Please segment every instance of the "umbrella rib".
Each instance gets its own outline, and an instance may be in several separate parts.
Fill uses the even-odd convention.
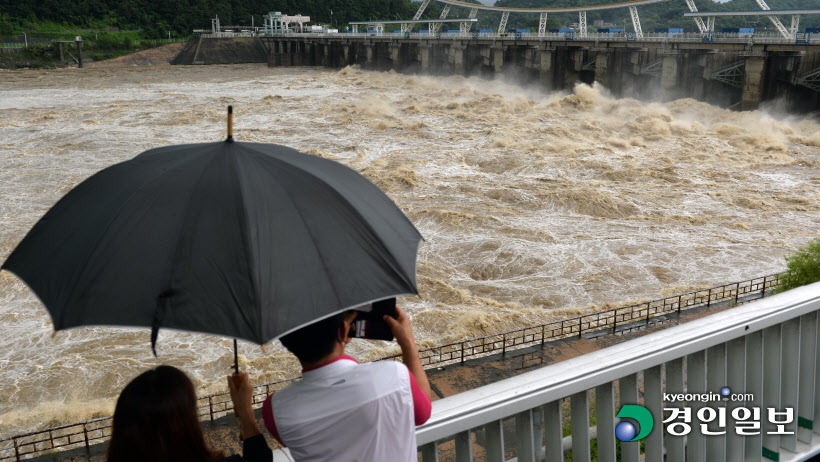
[[[250,242],[248,220],[248,214],[246,209],[245,196],[242,186],[241,180],[237,187],[239,198],[239,207],[241,232],[241,237],[243,241],[243,247],[246,252],[247,268],[252,292],[257,305],[261,305],[261,295],[258,291],[258,285],[256,279],[256,274],[254,270],[257,262],[252,260],[254,255],[250,248]],[[261,345],[265,343],[262,333],[263,325],[260,318],[259,322],[255,323],[247,317],[245,311],[241,309],[241,305],[237,302],[238,310],[244,321],[251,331],[255,331],[254,326],[258,329],[257,335]],[[231,155],[236,174],[237,176],[240,170],[237,163],[237,155]],[[237,300],[233,290],[231,290],[232,297]]]
[[[323,258],[322,253],[313,233],[307,223],[297,202],[293,200],[293,198],[290,193],[284,188],[282,188],[299,216],[309,237],[317,253],[322,264],[322,268],[330,285],[338,306],[341,306],[341,300],[339,296],[337,288],[332,279],[331,274],[325,263],[325,259]]]
[[[91,252],[86,256],[85,260],[80,268],[76,273],[77,277],[85,271],[91,261],[94,254],[100,242],[104,239],[108,230],[119,217],[121,213],[125,208],[126,204],[148,184],[153,182],[159,179],[168,173],[171,169],[167,169],[149,179],[147,179],[132,191],[128,198],[122,202],[106,225],[104,230],[100,234],[95,243],[91,248]],[[75,293],[77,289],[77,281],[71,287],[66,297],[63,307],[68,306],[75,297]],[[92,176],[82,182],[81,184],[93,177],[105,171],[123,165],[121,164],[115,164]],[[187,145],[182,145],[177,148],[169,151],[174,152],[189,146]],[[52,319],[56,331],[59,324]],[[140,156],[138,156],[126,162],[133,162]]]
[[[348,199],[331,185],[328,183],[323,181],[336,196],[347,205],[350,210],[360,219],[359,222],[365,225],[370,233],[370,235],[374,237],[384,251],[381,255],[389,255],[389,258],[387,262],[393,271],[395,275],[403,279],[403,272],[396,269],[401,267],[400,266],[391,252],[387,251],[388,247],[387,247],[379,234],[373,229],[371,225],[359,212],[357,208],[352,205]],[[285,159],[279,158],[277,157],[276,159],[294,168],[300,169],[299,167],[289,162]],[[248,145],[249,149],[259,154],[267,156],[265,152],[255,149],[251,146]],[[342,164],[338,164],[350,170],[359,175],[362,175],[351,168]],[[414,286],[411,281],[404,281],[406,282],[410,282],[409,286]],[[316,244],[311,233],[311,240]],[[410,220],[402,214],[405,220]],[[290,203],[296,204],[292,199]],[[421,236],[419,234],[419,240],[421,240]],[[334,286],[334,294],[336,290]],[[387,194],[382,191],[382,194]],[[300,213],[300,217],[302,217],[301,212]],[[373,186],[378,189],[374,184]],[[307,155],[306,153],[301,155]],[[399,207],[394,204],[394,206]],[[338,294],[337,299],[338,301]]]
[[[193,181],[189,190],[188,198],[186,198],[185,205],[182,209],[186,211],[185,216],[180,223],[180,227],[184,228],[188,218],[191,214],[191,205],[194,200],[194,193],[208,170],[219,157],[218,152],[202,169],[198,177]],[[170,253],[171,257],[171,263],[168,276],[168,288],[172,290],[171,283],[177,269],[180,256],[181,246],[182,242],[185,237],[185,233],[179,233],[179,237],[174,245],[173,252]]]
[[[290,193],[286,188],[282,188],[289,201],[298,215],[308,236],[309,236],[314,248],[319,256],[325,276],[331,287],[334,296],[336,300],[337,305],[341,306],[341,300],[339,296],[338,291],[334,283],[329,270],[326,265],[319,246],[298,205]],[[263,152],[256,149],[252,146],[248,144],[242,144],[249,150],[259,155],[261,155],[267,158],[272,158],[278,161],[286,164],[293,168],[299,168],[283,159],[270,156]]]

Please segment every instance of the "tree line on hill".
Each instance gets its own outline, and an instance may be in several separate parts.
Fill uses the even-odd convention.
[[[169,31],[176,36],[186,36],[194,29],[210,27],[210,18],[218,16],[222,24],[246,27],[252,24],[261,25],[264,13],[279,11],[291,15],[299,14],[311,16],[312,23],[331,24],[343,31],[349,21],[411,19],[420,4],[411,0],[97,0],[44,0],[38,1],[0,0],[0,35],[12,35],[27,30],[35,30],[44,24],[54,27],[117,28],[125,30],[141,30],[143,38],[164,38]],[[682,28],[687,31],[696,31],[693,20],[682,16],[688,10],[683,0],[674,0],[667,2],[638,7],[644,32],[651,32],[658,28]],[[498,0],[496,6],[521,7],[552,7],[593,5],[612,2],[616,0]],[[598,21],[631,31],[631,21],[627,7],[613,10],[588,11],[587,19],[590,26]],[[755,27],[758,31],[775,29],[767,17],[717,17],[716,28],[719,32],[724,27]],[[700,11],[721,11],[760,10],[755,0],[733,0],[723,3],[706,0],[695,0]],[[769,6],[773,9],[820,7],[820,0],[768,0]],[[508,28],[538,28],[538,14],[510,14]],[[578,22],[578,15],[573,13],[549,14],[548,28],[560,28]],[[478,16],[480,29],[497,29],[501,13],[481,11]],[[425,11],[424,18],[438,18],[443,5],[433,1]],[[820,27],[820,15],[801,17],[801,30],[805,27]],[[452,7],[449,17],[467,17],[468,9],[464,7]],[[790,19],[784,16],[781,20],[788,28]],[[477,4],[477,0],[462,0]]]

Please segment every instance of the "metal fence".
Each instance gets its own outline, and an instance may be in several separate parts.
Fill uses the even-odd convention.
[[[435,401],[431,418],[415,432],[423,461],[454,460],[458,461],[579,462],[661,462],[805,461],[820,454],[820,389],[817,385],[820,307],[820,282],[767,298],[747,307],[736,307],[583,355]],[[624,418],[635,418],[641,426],[655,422],[640,441],[620,442],[634,437],[616,433],[617,425],[623,425]],[[622,415],[625,405],[641,405],[648,413],[645,419],[637,419],[638,414]],[[667,394],[686,397],[670,398]]]
[[[361,32],[354,32],[331,33],[289,33],[267,37],[302,38],[353,38],[410,39],[473,40],[512,41],[516,40],[533,41],[566,41],[644,43],[711,43],[744,44],[748,45],[763,44],[820,45],[820,39],[812,33],[793,38],[786,38],[777,33],[742,34],[734,33],[680,33],[671,35],[667,33],[645,33],[641,38],[632,33],[588,32],[586,36],[582,36],[577,32],[549,32],[540,37],[537,32],[525,33],[510,32],[502,34],[472,31],[467,33],[444,32],[432,33],[425,31],[418,31],[407,33],[388,31],[380,33],[373,31]],[[218,34],[203,34],[203,37],[223,38],[244,35],[226,32]]]
[[[137,46],[144,45],[156,46],[174,43],[185,42],[191,39],[193,36],[188,36],[186,37],[178,37],[167,39],[139,39],[133,40],[133,44]]]
[[[653,323],[676,319],[682,311],[721,304],[741,304],[747,301],[764,297],[766,293],[778,287],[780,274],[766,276],[631,305],[588,314],[562,320],[420,350],[420,358],[423,365],[430,367],[464,362],[468,360],[499,354],[503,355],[510,351],[565,338],[614,334],[640,329]],[[26,458],[45,455],[60,451],[85,448],[90,451],[90,446],[107,440],[111,433],[111,416],[15,436],[0,440],[0,462],[20,461]],[[224,392],[198,398],[198,412],[203,421],[213,421],[225,416],[233,410],[229,392]],[[295,377],[259,385],[254,388],[253,403],[259,407],[268,395],[288,385]],[[400,359],[400,354],[379,359],[394,360]]]
[[[718,304],[741,304],[746,301],[765,296],[765,292],[778,287],[780,274],[766,276],[631,305],[597,312],[543,324],[420,350],[420,358],[424,366],[446,365],[495,354],[504,354],[508,351],[540,344],[551,341],[574,337],[593,336],[624,332],[642,328],[654,322],[661,322],[675,318],[684,310]],[[395,359],[401,356],[397,355],[385,359]]]

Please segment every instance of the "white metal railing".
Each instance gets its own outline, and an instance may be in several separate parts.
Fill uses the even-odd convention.
[[[471,39],[511,41],[516,40],[539,41],[576,41],[654,43],[719,43],[752,45],[757,44],[796,44],[795,39],[785,38],[776,33],[747,34],[729,33],[715,33],[709,36],[699,33],[681,33],[671,36],[667,33],[644,33],[643,38],[635,38],[631,35],[623,33],[589,32],[586,37],[582,37],[577,33],[554,32],[546,33],[543,37],[539,37],[537,32],[525,33],[508,32],[505,36],[500,36],[495,33],[481,33],[474,31],[465,34],[441,32],[437,34],[424,32],[399,33],[370,31],[353,33],[290,33],[270,37],[353,38],[429,39],[449,40],[458,39]],[[799,45],[820,45],[820,34],[813,34],[807,37],[807,42]],[[232,33],[222,33],[219,37],[230,37]],[[204,34],[205,37],[216,34]]]
[[[763,460],[798,461],[820,453],[820,428],[815,435],[814,422],[820,421],[820,389],[815,385],[820,379],[818,332],[820,301],[820,283],[815,283],[674,327],[434,402],[431,420],[417,430],[417,438],[423,461],[435,461],[446,452],[456,461],[503,460],[563,462],[566,430],[571,428],[572,462],[591,461],[591,439],[596,439],[597,461],[616,462],[616,445],[620,445],[621,462],[654,461],[710,462]],[[625,404],[643,404],[654,416],[655,428],[644,440],[643,456],[640,442],[616,442],[616,411]],[[730,387],[733,393],[752,394],[743,401],[720,401],[716,404],[664,402],[664,393],[720,393],[723,387]],[[685,437],[668,434],[662,422],[670,407],[688,406],[692,413],[691,432]],[[725,435],[704,436],[695,416],[710,405],[729,416],[723,426]],[[759,435],[739,436],[732,412],[739,407],[761,409]],[[767,417],[767,409],[794,409],[793,418],[780,429]],[[704,420],[709,420],[710,411],[704,411]],[[716,431],[713,426],[711,422],[705,430]]]

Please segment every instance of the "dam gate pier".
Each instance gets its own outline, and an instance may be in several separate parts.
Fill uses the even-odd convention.
[[[570,39],[566,38],[476,37],[439,38],[435,37],[402,37],[375,35],[358,37],[347,34],[329,34],[320,36],[286,36],[258,37],[266,51],[268,66],[322,66],[338,68],[356,64],[365,69],[439,75],[476,75],[486,77],[500,75],[528,84],[538,82],[548,90],[571,90],[577,82],[591,84],[597,81],[617,97],[636,97],[666,100],[689,97],[712,104],[744,110],[757,109],[761,103],[772,102],[777,109],[801,112],[820,110],[820,45],[758,44],[740,39],[735,43],[703,43],[699,35],[690,41],[659,40],[633,41],[602,38]]]

